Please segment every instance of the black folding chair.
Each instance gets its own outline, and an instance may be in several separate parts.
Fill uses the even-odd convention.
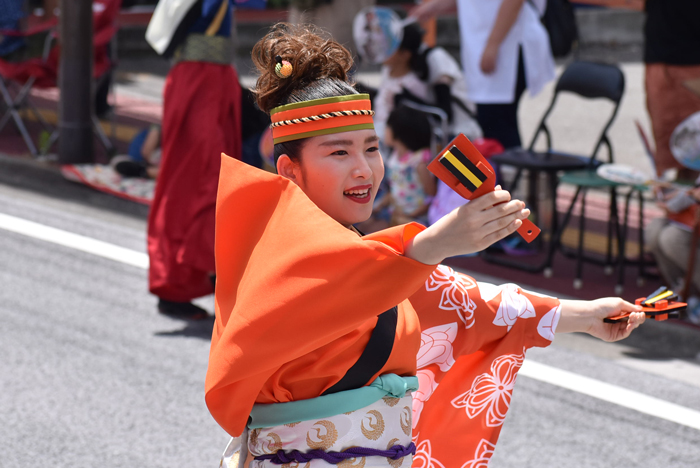
[[[502,185],[511,191],[515,190],[524,172],[527,174],[528,186],[526,197],[527,206],[531,209],[534,223],[538,224],[540,211],[538,204],[538,181],[542,173],[546,176],[548,195],[550,202],[551,226],[548,232],[543,231],[537,241],[546,254],[539,263],[519,261],[485,252],[481,255],[488,261],[533,272],[545,271],[545,275],[551,275],[551,266],[553,257],[558,245],[561,229],[558,224],[556,205],[559,174],[563,171],[582,170],[593,171],[602,163],[598,157],[603,146],[607,148],[608,162],[613,162],[613,152],[607,132],[615,119],[624,90],[625,81],[623,73],[618,66],[591,62],[578,61],[570,64],[558,79],[553,97],[536,130],[528,149],[513,149],[492,157],[490,161],[500,166],[510,166],[517,169],[512,182],[503,181]],[[603,123],[602,130],[590,154],[573,154],[556,151],[552,149],[552,137],[547,121],[555,106],[557,99],[562,92],[572,93],[586,99],[601,98],[611,101],[614,105],[612,113]],[[610,187],[612,197],[609,224],[615,231],[619,240],[619,230],[615,186]],[[545,136],[547,146],[545,152],[535,151],[534,147],[541,134]],[[613,231],[609,230],[609,240]]]

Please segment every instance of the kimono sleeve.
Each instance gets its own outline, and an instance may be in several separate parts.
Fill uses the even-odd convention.
[[[513,284],[495,285],[476,281],[441,264],[430,276],[419,290],[411,296],[410,301],[420,317],[422,333],[417,365],[420,388],[414,395],[413,418],[413,436],[418,449],[416,457],[426,466],[486,466],[492,454],[508,409],[517,374],[522,365],[526,349],[533,347],[544,347],[550,345],[562,310],[558,299],[527,291]]]

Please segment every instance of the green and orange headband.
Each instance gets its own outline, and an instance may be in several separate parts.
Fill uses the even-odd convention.
[[[371,102],[368,94],[356,94],[352,95],[338,96],[287,104],[273,108],[270,112],[272,122],[271,127],[274,144],[316,136],[357,130],[374,129],[373,116],[374,112],[371,108]]]

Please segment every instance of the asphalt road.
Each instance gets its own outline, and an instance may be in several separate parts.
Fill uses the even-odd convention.
[[[211,323],[185,323],[157,315],[155,298],[147,293],[146,269],[0,228],[0,425],[0,468],[46,465],[54,467],[216,467],[228,438],[209,415],[203,401],[203,383],[207,362]],[[555,467],[700,467],[700,417],[688,424],[680,424],[573,390],[543,382],[538,373],[522,373],[518,380],[510,411],[490,467],[494,468]],[[576,373],[611,385],[610,395],[622,387],[675,404],[692,419],[700,412],[700,329],[669,323],[647,323],[634,337],[619,344],[606,344],[582,335],[561,335],[548,349],[531,351],[527,357],[533,362]],[[81,235],[143,253],[145,249],[145,223],[143,216],[119,213],[68,199],[51,197],[0,184],[0,213]],[[207,297],[199,303],[211,309],[214,301]]]

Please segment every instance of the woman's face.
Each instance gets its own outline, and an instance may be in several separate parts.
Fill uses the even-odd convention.
[[[278,172],[296,183],[317,206],[334,219],[345,226],[365,221],[371,216],[374,200],[384,173],[383,161],[378,148],[378,138],[374,130],[357,130],[348,132],[312,137],[304,144],[299,162],[289,160],[283,161],[284,154],[278,162]]]

